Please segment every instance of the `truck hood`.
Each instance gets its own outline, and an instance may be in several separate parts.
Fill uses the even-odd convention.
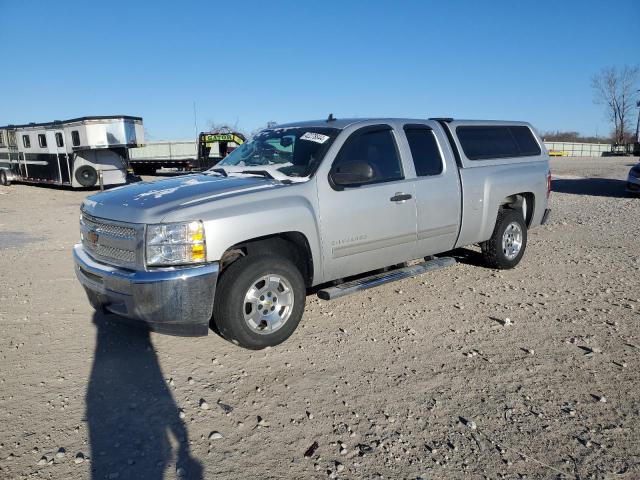
[[[119,187],[87,197],[82,204],[82,209],[89,214],[97,217],[126,222],[137,223],[159,223],[167,213],[203,200],[211,201],[216,199],[253,191],[278,187],[283,184],[273,180],[256,177],[224,177],[201,174],[191,174],[150,182],[141,182],[130,185]]]

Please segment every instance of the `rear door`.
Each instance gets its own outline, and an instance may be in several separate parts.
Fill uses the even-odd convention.
[[[332,171],[343,162],[360,161],[370,163],[376,175],[370,182],[352,187],[337,187],[331,183],[331,173],[326,177],[318,179],[319,208],[321,221],[325,280],[340,278],[399,263],[412,258],[416,240],[416,210],[413,180],[406,177],[397,139],[399,133],[387,124],[365,126],[353,132],[342,145],[332,165]]]
[[[424,123],[407,123],[403,125],[403,132],[407,141],[415,174],[415,198],[417,213],[417,234],[416,257],[444,252],[453,248],[459,231],[461,211],[461,191],[458,171],[453,154],[443,131],[437,123],[426,122]]]

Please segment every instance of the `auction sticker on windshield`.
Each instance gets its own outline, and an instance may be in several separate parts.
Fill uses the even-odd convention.
[[[311,132],[307,132],[299,138],[302,140],[306,140],[311,141],[322,144],[326,142],[330,137],[322,134]]]

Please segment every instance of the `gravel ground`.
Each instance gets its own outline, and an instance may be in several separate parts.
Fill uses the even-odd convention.
[[[528,251],[518,269],[500,272],[479,266],[477,248],[456,252],[463,264],[328,302],[309,296],[304,319],[294,336],[280,347],[254,352],[240,349],[213,334],[202,338],[178,338],[148,333],[92,311],[73,272],[70,248],[77,241],[79,205],[88,192],[19,185],[0,189],[0,478],[102,479],[183,478],[567,478],[640,479],[640,242],[640,199],[627,198],[622,191],[630,158],[553,159],[552,217],[549,224],[530,232]]]

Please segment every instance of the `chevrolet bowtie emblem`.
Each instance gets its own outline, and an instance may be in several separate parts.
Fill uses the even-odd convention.
[[[91,230],[87,233],[87,238],[90,244],[91,243],[93,245],[97,245],[98,241],[98,235],[95,231]]]

